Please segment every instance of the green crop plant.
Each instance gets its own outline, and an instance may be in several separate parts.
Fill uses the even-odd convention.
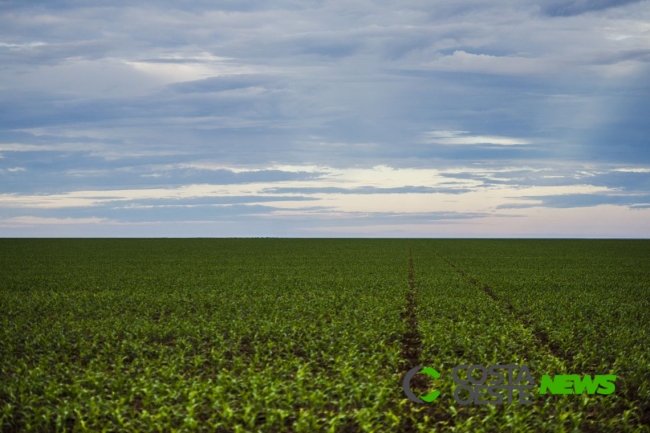
[[[1,431],[292,431],[513,431],[648,431],[649,346],[650,243],[643,241],[544,241],[276,239],[73,239],[31,240],[4,239],[0,241],[0,421]],[[539,382],[543,374],[617,374],[616,392],[610,396],[538,395],[531,406],[458,406],[449,398],[454,390],[449,371],[460,363],[505,363],[527,364]],[[429,386],[440,391],[439,399],[419,406],[405,397],[400,381],[413,362],[435,368],[442,377],[413,384],[416,391],[426,393]]]
[[[619,431],[647,430],[650,423],[650,394],[647,387],[650,382],[650,241],[592,240],[471,240],[461,241],[441,240],[426,244],[418,257],[427,259],[432,266],[455,270],[462,283],[466,307],[477,301],[466,292],[471,291],[483,299],[482,305],[493,312],[501,311],[500,317],[509,317],[508,323],[523,328],[519,341],[525,341],[524,347],[517,348],[514,353],[525,356],[531,365],[542,355],[557,364],[536,369],[557,374],[613,374],[618,377],[616,398],[589,396],[567,399],[571,411],[561,414],[567,429],[576,422],[580,430]],[[505,331],[490,332],[490,324],[484,323],[484,334],[494,335],[499,356],[518,343],[516,338],[504,339]],[[432,290],[440,291],[453,286],[449,283],[435,285]],[[429,278],[442,278],[446,271],[442,270]],[[480,353],[490,354],[487,345]],[[470,359],[477,360],[479,353],[473,353]],[[556,401],[558,396],[552,396],[549,401]],[[496,317],[487,322],[498,322]]]

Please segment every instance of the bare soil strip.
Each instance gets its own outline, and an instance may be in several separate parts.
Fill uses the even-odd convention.
[[[402,316],[405,327],[405,331],[402,337],[401,355],[403,367],[400,381],[400,385],[404,377],[409,370],[420,365],[422,349],[422,338],[418,328],[417,307],[417,284],[413,260],[412,250],[409,250],[408,267],[408,287],[406,291],[406,306]],[[413,432],[417,431],[417,425],[422,419],[424,415],[423,410],[432,409],[429,407],[422,407],[415,403],[409,403],[404,408],[417,409],[402,417],[402,421],[400,426],[399,431],[404,432]],[[424,393],[428,388],[428,381],[420,374],[416,374],[412,379],[410,383],[411,390],[417,395]]]
[[[408,288],[406,292],[406,308],[402,315],[406,329],[402,339],[402,345],[401,354],[404,364],[404,371],[405,373],[412,368],[419,365],[419,360],[421,352],[421,337],[418,330],[417,307],[417,284],[415,279],[415,275],[413,263],[412,253],[410,251],[408,265]],[[415,384],[417,377],[412,381]]]

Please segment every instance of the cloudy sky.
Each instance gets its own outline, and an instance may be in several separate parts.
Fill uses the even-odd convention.
[[[245,236],[628,237],[650,237],[650,2],[625,0],[422,0],[384,1],[239,0],[183,2],[71,1],[5,1],[0,1],[0,236]]]

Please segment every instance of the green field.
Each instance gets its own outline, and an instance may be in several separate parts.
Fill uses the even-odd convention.
[[[3,431],[345,431],[650,431],[650,241],[596,240],[466,240],[146,239],[30,240],[0,239],[0,423]],[[452,368],[460,364],[527,364],[538,384],[544,374],[617,374],[613,395],[558,395],[533,393],[533,405],[457,405],[453,398]],[[442,392],[435,402],[418,405],[405,397],[400,380],[415,365],[435,367],[442,377],[433,381],[420,377],[413,388],[422,393],[434,388]]]

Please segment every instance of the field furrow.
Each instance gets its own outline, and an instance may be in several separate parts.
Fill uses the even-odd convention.
[[[2,431],[216,431],[220,432],[403,431],[575,431],[648,432],[650,407],[650,243],[630,241],[573,241],[266,239],[143,239],[35,240],[0,240],[0,425]],[[532,404],[519,404],[519,392],[505,393],[505,405],[460,404],[454,400],[453,368],[460,365],[526,365],[539,386],[543,375],[616,374],[616,391],[609,395],[532,393]],[[437,389],[439,398],[421,405],[408,399],[402,387],[405,374],[415,366],[433,367],[441,378],[415,374],[410,387],[419,397]]]
[[[575,370],[571,360],[555,354],[527,321],[522,319],[505,298],[505,292],[495,297],[490,290],[485,290],[485,284],[446,258],[435,248],[422,248],[424,242],[414,249],[419,286],[419,325],[423,340],[422,365],[431,365],[443,375],[433,386],[442,391],[442,397],[434,404],[421,409],[426,415],[426,423],[421,423],[422,431],[433,428],[461,431],[491,431],[507,429],[514,431],[634,431],[644,427],[633,416],[635,404],[627,400],[624,393],[615,396],[586,395],[533,395],[533,405],[512,404],[479,406],[475,404],[460,407],[452,398],[456,385],[450,376],[454,366],[479,364],[483,366],[512,364],[528,366],[538,385],[543,374],[583,374]]]
[[[584,418],[580,429],[620,431],[628,429],[649,429],[648,381],[650,376],[650,365],[648,361],[648,325],[650,318],[645,308],[650,290],[647,267],[632,269],[631,264],[639,265],[650,258],[641,253],[648,243],[629,241],[486,241],[461,242],[437,241],[436,245],[442,253],[445,261],[463,274],[467,281],[480,288],[498,304],[512,313],[514,319],[530,330],[541,348],[561,360],[564,374],[617,374],[616,396],[582,395],[584,404],[573,410]]]

